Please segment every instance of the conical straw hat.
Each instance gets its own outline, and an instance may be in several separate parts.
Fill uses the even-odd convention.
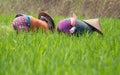
[[[97,19],[95,19],[83,20],[85,22],[94,28],[95,28],[95,30],[101,34],[103,34],[102,31],[100,24],[98,17]]]
[[[48,22],[49,26],[49,29],[52,30],[55,28],[55,24],[53,19],[50,17],[52,16],[50,16],[46,13],[44,12],[40,12],[38,15],[38,19],[41,19],[41,16],[43,16],[47,19],[44,19]]]

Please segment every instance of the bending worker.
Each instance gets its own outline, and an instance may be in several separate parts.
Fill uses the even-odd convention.
[[[39,12],[38,19],[31,16],[30,16],[23,14],[17,14],[15,17],[15,18],[12,23],[13,27],[16,31],[20,31],[23,30],[21,31],[30,30],[34,30],[32,31],[42,29],[46,31],[44,32],[53,31],[55,27],[55,25],[53,19],[46,13],[42,12],[40,14]]]
[[[99,19],[95,19],[83,20],[77,20],[77,16],[73,13],[71,17],[70,18],[64,19],[60,21],[59,22],[57,26],[57,30],[59,33],[62,32],[66,34],[78,34],[76,35],[83,34],[85,32],[91,33],[95,31],[101,34],[102,35],[103,35],[101,27],[99,21]]]

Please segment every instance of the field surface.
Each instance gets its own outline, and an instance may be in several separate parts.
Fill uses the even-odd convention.
[[[14,31],[11,24],[14,17],[14,15],[1,15],[0,13],[0,75],[120,75],[120,19],[104,18],[100,18],[100,20],[103,32],[104,35],[102,36],[95,32],[92,35],[86,34],[83,35],[78,37],[74,36],[68,36],[64,34],[58,34],[57,31],[56,31],[47,35],[41,31],[37,32],[21,32],[18,34]],[[59,20],[63,19],[63,17],[55,17],[54,19],[56,24],[57,24]],[[80,16],[79,19],[81,19]]]

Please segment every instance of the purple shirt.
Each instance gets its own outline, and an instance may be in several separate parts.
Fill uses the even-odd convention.
[[[72,26],[69,19],[63,19],[65,20],[61,20],[58,24],[57,27],[57,31],[60,32],[69,33],[67,34],[71,33],[69,31],[72,27]]]

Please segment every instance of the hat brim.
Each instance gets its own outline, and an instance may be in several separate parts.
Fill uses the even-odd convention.
[[[50,21],[48,22],[50,26],[49,30],[50,29],[51,30],[55,29],[55,25],[54,21],[48,14],[44,12],[40,12],[38,15],[38,19],[41,19],[41,16],[43,16],[48,20],[46,21]]]
[[[23,14],[16,14],[15,18],[21,16],[23,16]]]

